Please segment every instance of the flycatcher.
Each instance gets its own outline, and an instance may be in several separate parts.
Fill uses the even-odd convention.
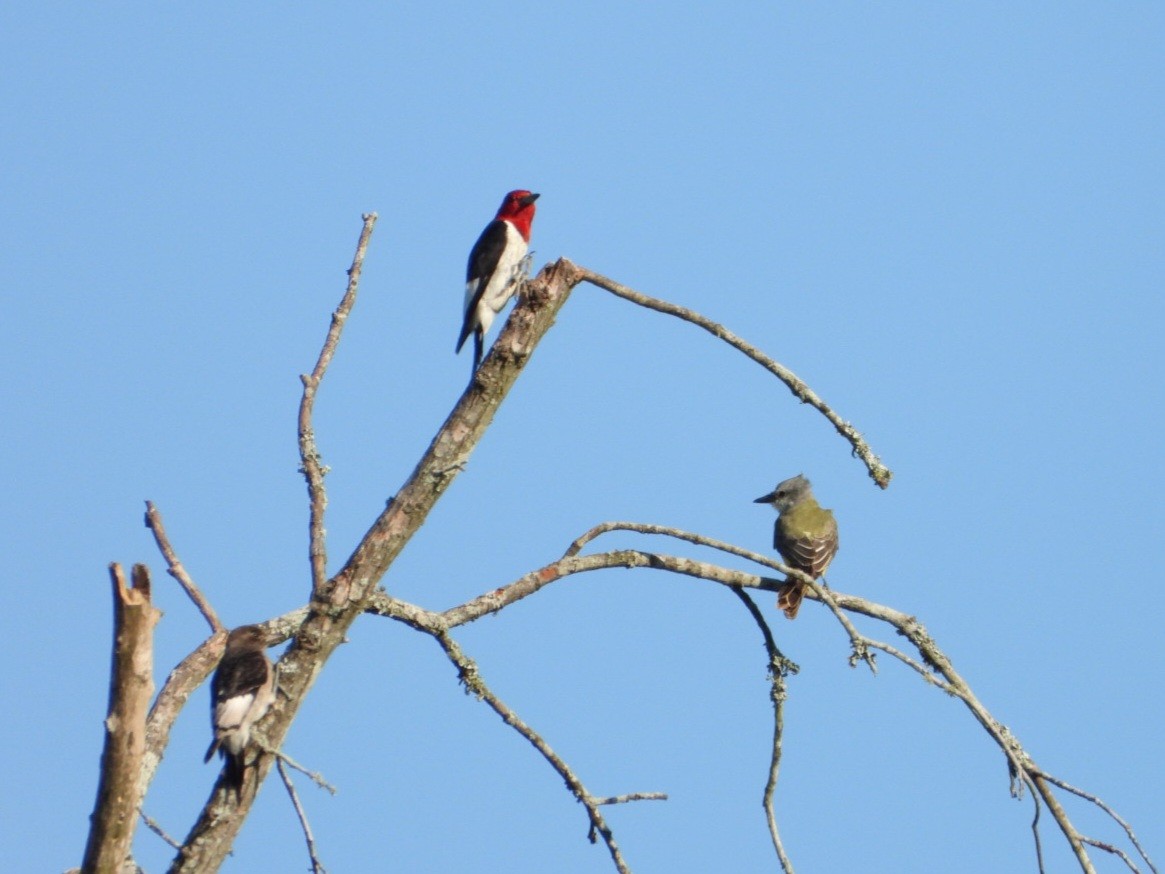
[[[838,527],[831,510],[821,507],[813,495],[810,481],[802,475],[797,475],[778,484],[772,492],[756,499],[755,503],[769,504],[780,514],[774,528],[774,545],[786,564],[816,579],[824,574],[839,547]],[[804,596],[804,583],[790,579],[780,588],[777,605],[789,619],[795,618]]]

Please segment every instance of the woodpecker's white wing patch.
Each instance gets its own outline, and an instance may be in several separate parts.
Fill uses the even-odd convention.
[[[216,727],[221,730],[236,728],[242,724],[255,699],[255,695],[251,693],[231,697],[218,703],[216,709]]]

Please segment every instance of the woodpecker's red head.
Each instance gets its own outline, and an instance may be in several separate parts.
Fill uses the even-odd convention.
[[[495,219],[509,221],[528,243],[530,236],[531,226],[535,213],[535,202],[540,195],[526,190],[514,190],[505,195]]]

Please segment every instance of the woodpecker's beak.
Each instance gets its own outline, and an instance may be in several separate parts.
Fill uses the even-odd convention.
[[[539,198],[540,194],[538,193],[530,193],[522,198],[519,202],[522,206],[530,206]]]
[[[754,500],[753,503],[764,504],[771,504],[775,500],[776,492],[774,491]]]

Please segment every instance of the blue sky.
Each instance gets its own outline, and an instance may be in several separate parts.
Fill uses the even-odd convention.
[[[542,192],[532,243],[537,264],[562,256],[721,321],[792,369],[864,433],[896,475],[888,491],[877,490],[827,423],[760,370],[698,330],[583,286],[575,292],[464,471],[384,580],[396,596],[444,609],[552,560],[585,528],[611,518],[675,525],[762,551],[770,547],[772,513],[750,501],[790,474],[806,472],[842,527],[832,585],[918,615],[987,705],[1047,771],[1100,795],[1133,823],[1157,863],[1165,858],[1160,731],[1162,470],[1165,12],[1154,4],[576,4],[330,4],[323,8],[48,4],[0,10],[3,352],[6,553],[12,596],[2,621],[9,652],[2,737],[19,798],[0,823],[11,871],[58,871],[79,861],[95,787],[110,649],[107,562],[148,562],[165,615],[158,629],[158,680],[205,635],[203,622],[170,581],[141,521],[144,499],[156,501],[183,561],[229,625],[260,620],[303,604],[307,590],[306,503],[294,442],[300,374],[313,364],[366,210],[380,213],[356,310],[317,403],[317,433],[329,474],[330,569],[335,571],[412,466],[464,386],[470,361],[455,355],[466,252],[508,188]],[[609,811],[615,834],[636,872],[776,871],[760,805],[771,726],[760,637],[735,598],[719,587],[642,570],[573,577],[457,635],[485,677],[600,794],[666,790],[671,800]],[[585,815],[533,751],[461,689],[436,645],[404,628],[368,617],[327,667],[288,739],[288,752],[341,787],[336,797],[299,787],[330,871],[609,871],[605,850],[587,844]],[[963,708],[886,661],[878,677],[847,668],[844,634],[816,604],[788,623],[762,598],[783,650],[803,668],[791,682],[778,815],[791,859],[802,871],[1034,871],[1029,803],[1009,800],[1005,761]],[[180,720],[145,809],[175,835],[186,833],[216,775],[200,762],[209,735],[203,689]],[[302,871],[307,856],[283,788],[268,783],[225,871]],[[163,870],[170,851],[143,829],[135,846],[147,871]],[[1107,823],[1069,801],[1081,829],[1102,840],[1120,837]],[[614,535],[606,542],[706,557],[686,546]],[[1045,815],[1049,871],[1073,865]]]

